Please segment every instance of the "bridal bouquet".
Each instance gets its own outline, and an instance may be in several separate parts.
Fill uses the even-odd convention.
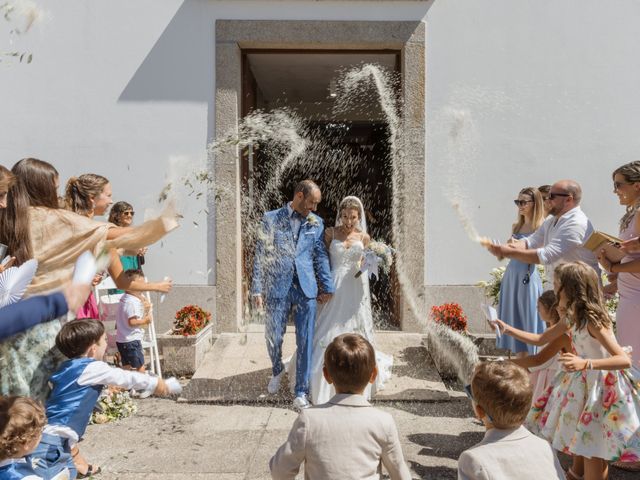
[[[95,424],[102,424],[122,419],[130,416],[136,413],[137,407],[131,398],[128,391],[115,390],[108,391],[106,395],[100,398],[96,406],[96,410],[92,414],[90,423]]]
[[[358,279],[364,272],[369,272],[369,277],[374,276],[378,279],[378,269],[381,268],[383,272],[388,274],[393,262],[393,255],[394,251],[391,247],[380,241],[371,241],[366,248],[360,261],[359,271],[354,275]]]

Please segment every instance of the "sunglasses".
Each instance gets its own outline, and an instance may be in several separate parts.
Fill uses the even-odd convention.
[[[513,200],[514,204],[519,207],[524,206],[528,203],[534,203],[534,201],[532,200]]]
[[[626,185],[630,185],[633,183],[627,182],[619,182],[615,181],[613,182],[614,188],[614,190],[618,190],[621,186]]]
[[[557,197],[571,197],[572,195],[573,194],[563,193],[552,193],[550,192],[548,196],[548,199],[551,200],[555,199]]]
[[[124,216],[129,216],[133,217],[135,214],[135,212],[131,211],[126,211],[121,214]]]

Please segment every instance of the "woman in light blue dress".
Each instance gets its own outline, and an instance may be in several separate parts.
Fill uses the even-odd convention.
[[[537,310],[537,301],[542,292],[542,282],[535,264],[528,264],[511,258],[508,264],[502,280],[499,298],[498,311],[498,317],[513,327],[533,333],[542,333],[546,326],[539,316]],[[544,222],[544,212],[542,195],[535,187],[527,187],[520,191],[518,197],[514,202],[518,208],[518,219],[512,227],[512,239],[517,240],[525,238],[532,234]],[[523,356],[536,353],[536,347],[521,342],[507,335],[503,335],[497,339],[497,346],[510,351],[518,356]]]

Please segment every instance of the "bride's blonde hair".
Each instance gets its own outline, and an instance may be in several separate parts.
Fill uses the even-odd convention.
[[[344,210],[352,209],[357,210],[359,217],[361,217],[360,204],[356,199],[347,197],[348,198],[343,199],[339,206],[339,214],[341,215]]]

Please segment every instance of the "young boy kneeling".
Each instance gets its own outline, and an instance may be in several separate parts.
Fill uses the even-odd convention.
[[[477,364],[471,383],[473,407],[476,415],[483,423],[487,429],[483,441],[462,453],[458,462],[458,480],[514,480],[565,479],[564,473],[554,451],[548,442],[530,433],[523,425],[531,405],[532,389],[528,373],[522,368],[510,362],[496,361]]]
[[[62,462],[71,471],[71,478],[84,478],[100,472],[100,468],[78,462],[79,452],[76,445],[85,432],[95,405],[104,386],[112,385],[128,389],[134,389],[163,396],[173,393],[163,379],[145,374],[113,367],[102,361],[107,347],[105,331],[102,322],[91,319],[80,319],[65,324],[56,337],[56,346],[68,358],[50,378],[53,389],[46,403],[46,413],[48,422],[44,429],[43,437],[35,451],[26,456],[27,464],[17,466],[24,473],[32,473],[46,478],[46,472]],[[58,449],[66,454],[51,460],[45,454],[53,449]],[[86,471],[77,471],[75,466],[85,466]]]
[[[302,410],[294,423],[287,440],[278,450],[270,462],[271,475],[275,479],[294,479],[299,471],[301,463],[305,462],[305,479],[317,479],[374,478],[379,475],[380,463],[384,464],[392,479],[410,479],[411,475],[404,460],[396,426],[391,415],[373,408],[363,395],[366,385],[375,381],[377,374],[374,349],[368,341],[360,335],[350,333],[337,336],[325,350],[323,373],[328,383],[333,384],[337,393],[328,403]]]

